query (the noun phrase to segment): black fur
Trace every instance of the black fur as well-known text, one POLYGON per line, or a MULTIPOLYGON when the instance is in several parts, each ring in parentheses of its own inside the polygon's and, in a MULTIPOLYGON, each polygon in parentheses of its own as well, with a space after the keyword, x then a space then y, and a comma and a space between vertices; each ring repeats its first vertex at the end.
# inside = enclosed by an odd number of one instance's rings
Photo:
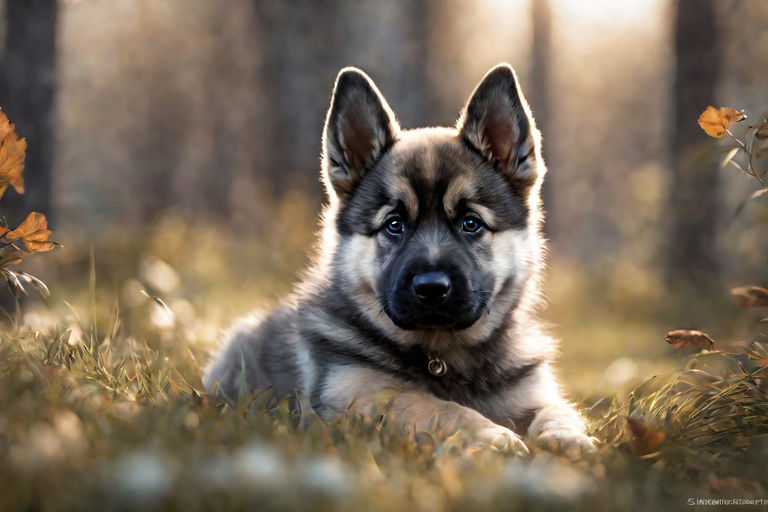
POLYGON ((329 314, 342 321, 358 334, 361 348, 328 340, 309 328, 301 333, 309 344, 316 360, 325 362, 311 399, 313 407, 321 406, 320 395, 329 366, 343 364, 359 364, 392 375, 400 380, 428 388, 438 398, 453 401, 469 407, 477 408, 482 401, 492 395, 500 394, 517 384, 531 374, 544 360, 537 360, 519 367, 502 365, 504 345, 509 342, 507 338, 510 327, 508 321, 496 328, 490 336, 467 350, 471 352, 470 365, 450 368, 445 375, 439 377, 429 373, 428 366, 431 356, 419 346, 405 348, 384 333, 364 317, 357 306, 346 297, 342 290, 335 287, 330 290, 326 309, 329 314))
POLYGON ((418 415, 411 405, 421 405, 431 418, 418 417, 422 428, 443 410, 457 428, 476 428, 490 443, 502 438, 517 446, 522 442, 504 426, 539 435, 546 434, 579 446, 592 446, 575 411, 560 396, 550 370, 554 342, 543 333, 532 312, 543 254, 538 193, 545 169, 537 148, 538 134, 510 66, 501 65, 490 72, 473 93, 454 130, 441 128, 401 131, 393 113, 371 80, 359 70, 345 69, 339 74, 323 134, 323 176, 330 203, 324 219, 324 238, 318 263, 310 270, 292 300, 257 326, 252 323, 233 331, 224 350, 204 374, 205 386, 231 400, 243 382, 248 389, 272 385, 278 395, 299 386, 320 416, 329 420, 357 403, 369 413, 379 390, 389 386, 410 392, 399 410, 418 415), (420 287, 428 275, 440 286, 436 295, 421 294, 420 287), (437 357, 445 361, 447 371, 438 377, 429 371, 429 363, 437 357))

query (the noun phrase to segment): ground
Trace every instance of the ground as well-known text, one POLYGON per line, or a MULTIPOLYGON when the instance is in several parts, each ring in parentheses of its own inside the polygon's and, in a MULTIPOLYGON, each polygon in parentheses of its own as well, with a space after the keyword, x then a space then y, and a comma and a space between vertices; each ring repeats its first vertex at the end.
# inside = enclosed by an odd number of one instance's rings
MULTIPOLYGON (((121 233, 88 246, 74 237, 50 258, 39 254, 35 263, 54 293, 46 303, 26 300, 20 314, 4 322, 0 336, 0 510, 210 509, 305 510, 527 510, 531 509, 658 510, 689 508, 689 500, 724 499, 768 498, 768 477, 762 469, 768 450, 768 356, 758 327, 743 343, 717 344, 711 352, 677 352, 663 341, 663 325, 645 320, 654 308, 627 307, 624 317, 606 313, 622 294, 594 292, 588 277, 557 261, 549 278, 554 303, 546 317, 559 322, 553 328, 564 340, 560 371, 563 383, 589 419, 591 432, 602 442, 597 452, 573 461, 539 449, 532 458, 518 458, 491 450, 468 450, 464 432, 444 441, 422 433, 394 431, 374 418, 344 417, 326 426, 309 411, 299 411, 288 401, 270 407, 263 393, 241 397, 238 407, 227 407, 202 392, 199 375, 220 327, 255 304, 268 305, 284 292, 305 260, 308 232, 271 233, 268 243, 256 244, 221 235, 215 227, 190 227, 172 217, 145 233, 121 233)), ((297 203, 280 215, 313 217, 297 203)), ((637 307, 638 296, 625 298, 637 307)))

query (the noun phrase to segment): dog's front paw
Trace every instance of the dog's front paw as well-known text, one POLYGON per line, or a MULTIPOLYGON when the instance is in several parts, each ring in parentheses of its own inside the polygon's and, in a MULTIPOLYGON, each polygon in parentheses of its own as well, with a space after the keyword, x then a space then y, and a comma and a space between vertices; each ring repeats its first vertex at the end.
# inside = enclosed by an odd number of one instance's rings
POLYGON ((529 449, 524 440, 510 429, 496 424, 492 424, 476 431, 474 436, 475 440, 474 447, 485 446, 489 446, 494 449, 499 451, 518 454, 519 455, 529 455, 529 449))
POLYGON ((545 430, 535 440, 535 444, 539 447, 560 454, 570 457, 578 457, 585 453, 593 452, 596 448, 597 439, 593 437, 588 436, 580 431, 567 429, 545 430))

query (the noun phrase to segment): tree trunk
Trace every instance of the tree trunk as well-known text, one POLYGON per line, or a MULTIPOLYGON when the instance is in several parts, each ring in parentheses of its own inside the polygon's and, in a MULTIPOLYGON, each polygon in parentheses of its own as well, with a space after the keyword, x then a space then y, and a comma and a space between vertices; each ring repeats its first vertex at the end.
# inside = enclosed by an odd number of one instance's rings
MULTIPOLYGON (((549 0, 531 0, 531 15, 532 29, 530 85, 527 89, 527 98, 530 103, 537 125, 543 136, 543 155, 546 162, 551 153, 547 151, 547 140, 550 135, 550 81, 549 77, 551 57, 551 9, 549 0)), ((544 207, 548 214, 547 217, 551 216, 554 206, 552 175, 543 183, 542 194, 544 207)))
POLYGON ((717 284, 718 264, 716 245, 716 231, 718 215, 718 167, 711 159, 707 144, 712 144, 697 127, 697 118, 708 104, 713 104, 718 71, 716 23, 713 0, 678 0, 675 28, 675 77, 673 95, 673 112, 671 142, 672 179, 669 204, 670 224, 666 266, 668 282, 691 288, 717 284))
POLYGON ((263 40, 260 56, 263 90, 268 102, 265 114, 269 127, 265 134, 269 151, 261 159, 263 169, 275 194, 279 196, 298 185, 319 191, 318 168, 321 130, 336 72, 344 66, 362 66, 375 80, 405 126, 429 125, 434 108, 430 100, 435 94, 430 89, 428 62, 430 26, 433 6, 426 0, 415 0, 403 5, 372 0, 349 2, 341 0, 289 3, 272 0, 253 2, 263 40))
POLYGON ((16 127, 16 132, 27 139, 28 147, 26 155, 25 178, 26 195, 19 196, 10 189, 0 202, 0 212, 13 225, 17 224, 32 210, 44 212, 51 221, 51 182, 54 153, 54 107, 56 76, 56 35, 58 12, 57 0, 9 0, 5 8, 7 27, 4 51, 0 59, 0 106, 16 127))

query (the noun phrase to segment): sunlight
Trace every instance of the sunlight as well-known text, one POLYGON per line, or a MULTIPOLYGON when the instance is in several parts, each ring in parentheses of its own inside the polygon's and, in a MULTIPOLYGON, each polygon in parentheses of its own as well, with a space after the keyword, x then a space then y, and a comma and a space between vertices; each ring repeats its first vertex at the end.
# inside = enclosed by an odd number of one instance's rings
POLYGON ((0 0, 0 512, 90 510, 358 510, 432 512, 460 510, 672 510, 710 505, 766 505, 768 442, 768 243, 768 0, 466 0, 391 2, 0 0))
POLYGON ((582 0, 550 0, 552 8, 556 15, 572 22, 595 25, 632 25, 654 14, 661 4, 661 0, 639 0, 631 2, 619 2, 608 0, 595 0, 586 2, 582 0))
MULTIPOLYGON (((549 0, 552 11, 557 16, 575 23, 595 25, 633 25, 651 15, 662 5, 662 0, 639 0, 631 2, 618 2, 610 0, 594 0, 590 1, 578 0, 549 0)), ((485 5, 487 9, 499 15, 519 14, 527 10, 532 3, 539 0, 485 0, 485 5)))

